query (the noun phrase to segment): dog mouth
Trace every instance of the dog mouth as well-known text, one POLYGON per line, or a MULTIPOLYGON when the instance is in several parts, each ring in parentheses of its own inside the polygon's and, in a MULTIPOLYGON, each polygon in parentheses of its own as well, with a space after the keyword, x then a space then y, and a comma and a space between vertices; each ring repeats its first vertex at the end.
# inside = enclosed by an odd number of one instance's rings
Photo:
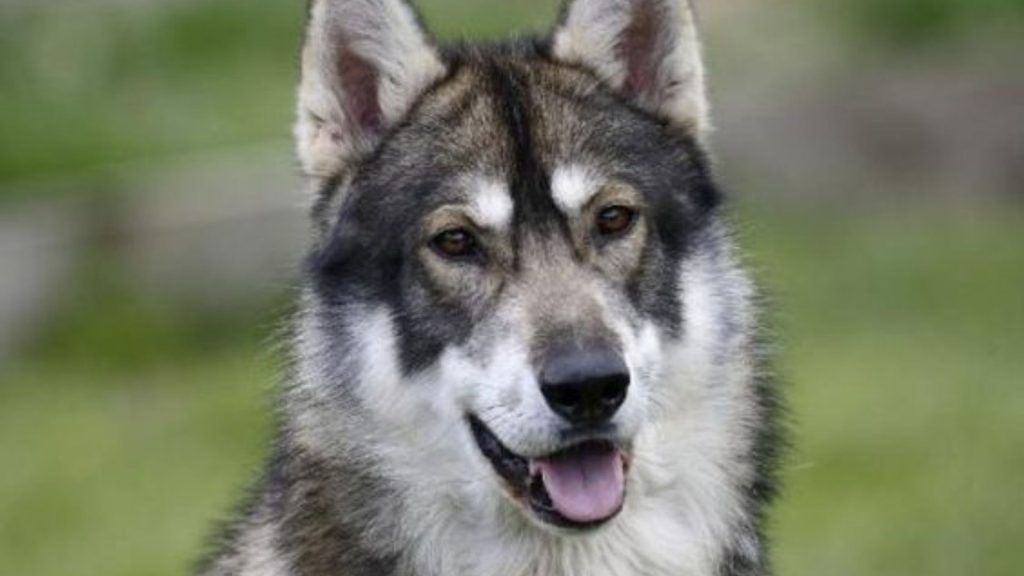
POLYGON ((506 485, 513 498, 525 506, 542 522, 564 528, 583 529, 599 526, 616 516, 622 508, 625 497, 625 477, 628 465, 626 454, 612 441, 600 439, 584 440, 539 458, 527 458, 510 451, 478 418, 470 416, 468 420, 474 438, 479 448, 506 485))

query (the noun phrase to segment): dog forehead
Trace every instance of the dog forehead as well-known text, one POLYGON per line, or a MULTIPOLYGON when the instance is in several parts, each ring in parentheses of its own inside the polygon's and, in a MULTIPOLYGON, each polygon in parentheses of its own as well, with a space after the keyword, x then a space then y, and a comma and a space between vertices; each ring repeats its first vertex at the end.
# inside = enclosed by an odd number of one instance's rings
POLYGON ((421 126, 434 136, 428 141, 435 152, 482 164, 507 165, 513 152, 512 147, 523 144, 518 138, 517 127, 529 132, 529 145, 536 155, 549 161, 559 158, 565 159, 583 151, 595 126, 595 111, 607 118, 608 109, 593 110, 594 97, 602 93, 601 86, 593 77, 579 70, 555 64, 536 54, 523 54, 497 46, 463 55, 449 77, 424 96, 412 112, 406 126, 421 126))
POLYGON ((385 202, 394 206, 419 204, 430 212, 432 206, 462 203, 482 226, 504 229, 528 203, 557 218, 578 216, 581 208, 598 191, 605 176, 611 177, 624 160, 616 151, 615 136, 607 132, 620 132, 624 121, 610 122, 609 117, 631 117, 602 94, 592 77, 577 70, 552 64, 541 58, 499 52, 473 55, 423 98, 374 162, 382 166, 375 192, 389 195, 409 191, 405 198, 385 202))

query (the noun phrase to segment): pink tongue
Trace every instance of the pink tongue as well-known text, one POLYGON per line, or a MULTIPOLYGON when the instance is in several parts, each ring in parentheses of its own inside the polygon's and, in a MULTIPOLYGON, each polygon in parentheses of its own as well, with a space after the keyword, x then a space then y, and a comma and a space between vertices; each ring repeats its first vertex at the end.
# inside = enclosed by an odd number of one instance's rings
POLYGON ((601 450, 583 449, 554 457, 536 461, 536 468, 540 471, 542 480, 556 510, 569 520, 576 522, 591 522, 605 519, 616 513, 623 503, 624 490, 623 463, 621 453, 614 449, 601 450))

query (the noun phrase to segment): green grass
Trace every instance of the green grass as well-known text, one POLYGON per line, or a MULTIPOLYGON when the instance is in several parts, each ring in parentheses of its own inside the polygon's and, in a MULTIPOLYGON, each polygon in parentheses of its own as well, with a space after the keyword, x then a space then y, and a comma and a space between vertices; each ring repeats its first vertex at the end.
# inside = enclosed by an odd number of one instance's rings
POLYGON ((43 335, 0 375, 0 459, 5 467, 0 482, 0 574, 67 574, 70 566, 76 574, 140 575, 185 574, 201 553, 201 543, 257 471, 268 439, 272 390, 280 363, 269 338, 281 320, 268 320, 268 313, 287 313, 271 301, 262 310, 221 312, 183 309, 125 289, 115 269, 104 258, 94 258, 77 280, 77 291, 43 335))
POLYGON ((1024 219, 1021 214, 999 216, 879 214, 853 219, 832 214, 769 214, 765 224, 757 224, 749 239, 767 282, 780 292, 780 331, 787 345, 779 369, 790 382, 789 396, 796 424, 796 448, 788 468, 786 492, 774 521, 780 574, 881 575, 1015 575, 1015 548, 1024 537, 1024 495, 1018 481, 1024 473, 1024 313, 1024 219))
MULTIPOLYGON (((1015 576, 1019 543, 1024 540, 1024 498, 1019 485, 1024 473, 1024 328, 1024 214, 974 216, 947 214, 909 215, 904 211, 860 216, 747 207, 742 213, 744 240, 756 270, 776 295, 779 333, 786 346, 780 362, 795 422, 795 449, 787 466, 785 495, 773 514, 771 531, 780 574, 1015 576)), ((233 329, 210 332, 211 324, 101 289, 68 312, 35 353, 0 375, 0 516, 0 573, 41 576, 69 574, 181 575, 200 550, 213 521, 227 511, 260 462, 268 433, 267 390, 276 380, 276 361, 256 336, 269 324, 259 315, 248 316, 233 329)))
POLYGON ((854 2, 838 0, 816 3, 835 18, 845 28, 854 34, 857 42, 870 46, 880 41, 888 49, 946 42, 972 32, 979 27, 987 29, 1000 29, 1011 34, 1019 34, 1024 27, 1024 3, 1019 0, 858 0, 854 2))
POLYGON ((299 2, 250 2, 227 0, 215 2, 146 3, 137 7, 125 4, 65 3, 14 10, 0 22, 0 103, 0 180, 93 171, 118 162, 286 136, 302 10, 299 2))
POLYGON ((255 351, 243 348, 215 358, 186 358, 133 373, 84 373, 56 367, 38 367, 14 374, 0 390, 0 449, 6 469, 0 478, 0 571, 7 574, 39 575, 56 574, 160 575, 184 574, 200 550, 199 545, 214 518, 221 514, 258 463, 267 426, 263 407, 270 369, 255 351))

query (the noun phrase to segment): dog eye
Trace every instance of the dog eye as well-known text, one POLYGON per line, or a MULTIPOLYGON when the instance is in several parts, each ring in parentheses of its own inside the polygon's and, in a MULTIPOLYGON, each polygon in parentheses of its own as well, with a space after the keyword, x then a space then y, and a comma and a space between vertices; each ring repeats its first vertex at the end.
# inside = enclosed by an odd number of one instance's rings
POLYGON ((623 234, 630 229, 636 218, 636 211, 628 207, 615 205, 607 207, 603 209, 597 214, 596 221, 597 229, 600 234, 604 236, 610 236, 623 234))
POLYGON ((432 247, 441 255, 452 258, 457 258, 466 257, 474 254, 477 249, 477 242, 473 235, 465 229, 458 228, 444 231, 433 238, 431 242, 432 247))

